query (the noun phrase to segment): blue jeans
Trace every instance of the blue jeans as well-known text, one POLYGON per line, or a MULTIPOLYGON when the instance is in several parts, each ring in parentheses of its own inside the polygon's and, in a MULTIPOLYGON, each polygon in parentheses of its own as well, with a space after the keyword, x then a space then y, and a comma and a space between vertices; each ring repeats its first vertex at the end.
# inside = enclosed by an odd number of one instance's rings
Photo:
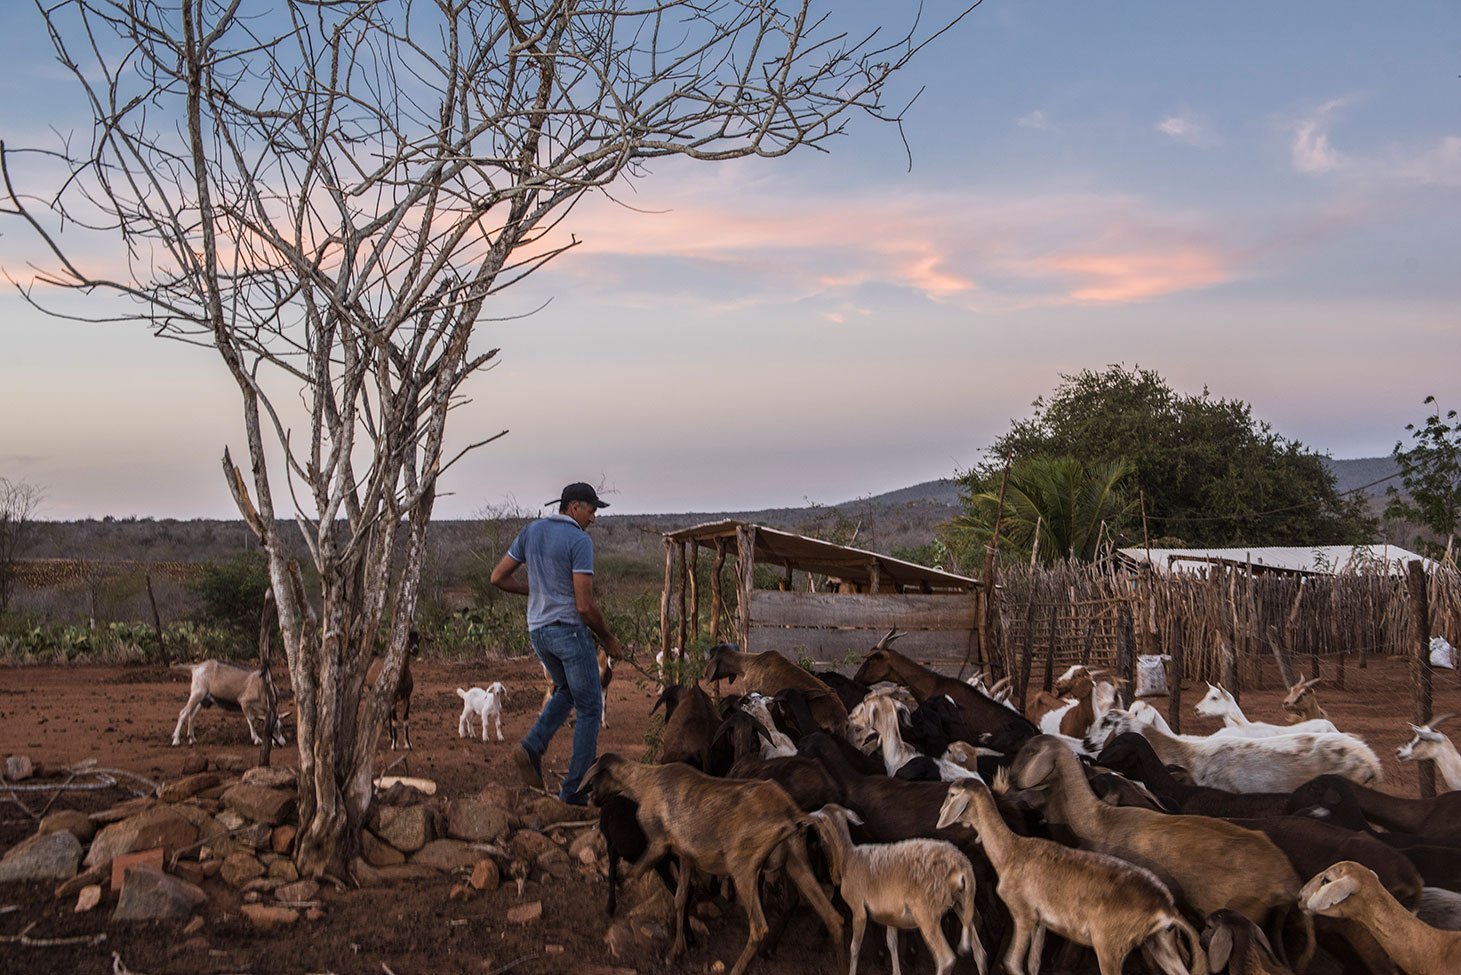
POLYGON ((571 760, 560 787, 560 797, 566 799, 577 793, 583 777, 596 758, 596 749, 602 715, 602 690, 600 686, 596 645, 589 627, 581 624, 552 623, 529 632, 533 649, 552 679, 553 691, 536 722, 521 743, 528 751, 541 756, 572 710, 577 711, 571 760))

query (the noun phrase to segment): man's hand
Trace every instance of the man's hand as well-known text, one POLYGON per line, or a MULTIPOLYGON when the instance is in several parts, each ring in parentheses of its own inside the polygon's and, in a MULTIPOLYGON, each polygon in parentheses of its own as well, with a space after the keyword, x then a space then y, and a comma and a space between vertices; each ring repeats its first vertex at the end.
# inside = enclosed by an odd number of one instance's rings
POLYGON ((612 660, 620 660, 624 659, 624 655, 622 647, 619 640, 615 637, 611 635, 604 645, 605 652, 612 660))

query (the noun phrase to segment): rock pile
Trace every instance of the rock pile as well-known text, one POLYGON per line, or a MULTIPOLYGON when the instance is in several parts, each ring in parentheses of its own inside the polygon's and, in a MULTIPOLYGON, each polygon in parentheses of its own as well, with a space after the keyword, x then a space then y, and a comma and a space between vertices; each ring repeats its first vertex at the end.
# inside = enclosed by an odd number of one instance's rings
MULTIPOLYGON (((188 925, 186 933, 195 934, 207 912, 238 912, 262 929, 324 917, 321 883, 300 877, 291 858, 299 831, 294 770, 286 768, 239 769, 237 761, 210 764, 195 754, 185 763, 182 776, 162 785, 155 795, 131 799, 90 815, 63 809, 43 817, 35 834, 6 852, 0 863, 0 881, 55 882, 54 895, 77 913, 96 909, 113 897, 111 921, 169 921, 188 925)), ((350 879, 363 886, 385 886, 450 874, 459 877, 449 896, 464 901, 497 889, 505 879, 516 883, 519 901, 527 884, 600 877, 606 872, 604 843, 589 813, 546 797, 493 784, 474 795, 447 801, 398 785, 379 793, 366 818, 359 851, 349 864, 350 879)), ((512 924, 534 924, 541 916, 541 903, 531 900, 513 905, 512 924)))

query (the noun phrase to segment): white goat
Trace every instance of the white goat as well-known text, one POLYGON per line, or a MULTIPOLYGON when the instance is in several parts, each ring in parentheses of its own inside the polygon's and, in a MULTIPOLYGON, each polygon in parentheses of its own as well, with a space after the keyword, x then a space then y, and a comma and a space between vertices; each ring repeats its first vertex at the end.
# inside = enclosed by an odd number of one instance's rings
MULTIPOLYGON (((883 696, 872 700, 869 710, 872 726, 878 737, 887 774, 892 776, 904 765, 923 755, 902 739, 898 718, 899 704, 891 697, 883 696)), ((934 758, 941 780, 950 782, 979 777, 976 773, 957 763, 943 758, 934 758)))
POLYGON ((1195 784, 1235 792, 1289 792, 1320 774, 1337 774, 1365 786, 1378 782, 1382 774, 1378 758, 1362 740, 1349 734, 1299 734, 1260 738, 1217 737, 1195 740, 1175 737, 1122 711, 1110 711, 1099 719, 1085 740, 1086 746, 1095 752, 1117 734, 1134 731, 1146 737, 1163 763, 1182 765, 1192 776, 1195 784))
POLYGON ((1221 686, 1208 683, 1209 691, 1195 706, 1194 710, 1199 716, 1223 718, 1226 726, 1214 735, 1246 737, 1264 737, 1300 733, 1338 733, 1339 729, 1328 719, 1313 719, 1286 725, 1250 721, 1244 714, 1233 694, 1221 686))
POLYGON ((777 728, 769 712, 768 699, 764 696, 754 692, 745 696, 741 705, 742 709, 752 716, 768 735, 761 743, 761 758, 765 759, 787 757, 793 757, 798 754, 796 746, 789 737, 777 728))
POLYGON ((1435 762, 1449 790, 1461 790, 1461 755, 1447 736, 1434 730, 1438 725, 1453 715, 1447 714, 1431 720, 1428 724, 1420 726, 1408 725, 1415 734, 1411 740, 1397 749, 1397 758, 1403 761, 1430 760, 1435 762))
MULTIPOLYGON (((185 724, 189 744, 194 744, 193 719, 200 708, 216 705, 231 710, 242 710, 253 744, 263 744, 253 724, 256 717, 262 725, 267 725, 267 705, 261 672, 214 660, 207 660, 194 664, 174 664, 172 668, 188 668, 191 672, 191 686, 187 702, 180 713, 170 744, 178 746, 185 724)), ((288 715, 280 714, 275 726, 274 741, 278 746, 286 744, 282 729, 282 719, 288 715)))
POLYGON ((495 724, 496 740, 504 741, 501 725, 502 705, 507 696, 507 690, 500 681, 494 681, 486 689, 475 687, 468 689, 456 688, 456 693, 464 702, 458 725, 459 737, 471 737, 474 716, 480 721, 482 741, 488 741, 488 723, 495 724))
POLYGON ((935 960, 937 975, 949 975, 957 958, 942 934, 941 919, 951 909, 957 909, 961 927, 960 954, 972 954, 980 975, 987 971, 987 956, 975 926, 975 876, 968 858, 949 842, 932 839, 911 839, 885 844, 852 844, 847 823, 863 823, 855 813, 836 805, 828 805, 810 814, 828 857, 832 879, 851 911, 852 925, 849 975, 856 975, 862 939, 868 919, 884 926, 894 975, 901 975, 898 947, 899 929, 918 929, 935 960))

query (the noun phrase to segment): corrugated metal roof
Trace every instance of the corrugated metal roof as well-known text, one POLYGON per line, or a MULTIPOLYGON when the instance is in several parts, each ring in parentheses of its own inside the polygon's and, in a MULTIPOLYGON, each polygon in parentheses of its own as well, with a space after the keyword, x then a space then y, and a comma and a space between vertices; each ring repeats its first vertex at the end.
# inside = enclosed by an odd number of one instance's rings
POLYGON ((1159 570, 1197 572, 1207 565, 1216 564, 1262 567, 1269 570, 1313 574, 1334 574, 1370 565, 1384 564, 1394 574, 1406 571, 1405 566, 1410 560, 1421 559, 1429 572, 1435 566, 1432 561, 1401 547, 1384 543, 1373 543, 1362 545, 1296 546, 1266 546, 1202 549, 1172 549, 1132 547, 1118 549, 1121 555, 1137 563, 1149 561, 1159 570))

